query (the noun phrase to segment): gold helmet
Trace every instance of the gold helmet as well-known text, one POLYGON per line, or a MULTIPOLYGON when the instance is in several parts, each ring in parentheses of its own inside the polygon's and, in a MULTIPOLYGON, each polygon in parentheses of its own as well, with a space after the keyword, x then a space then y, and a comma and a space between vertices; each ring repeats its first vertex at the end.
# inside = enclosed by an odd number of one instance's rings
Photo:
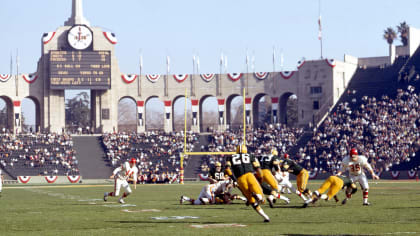
POLYGON ((245 144, 240 144, 242 145, 238 145, 236 149, 236 153, 239 154, 243 153, 247 153, 247 148, 245 144))
POLYGON ((216 162, 215 165, 215 167, 221 167, 222 166, 220 162, 216 162))
POLYGON ((278 151, 276 149, 272 149, 271 152, 272 155, 277 156, 278 155, 278 151))

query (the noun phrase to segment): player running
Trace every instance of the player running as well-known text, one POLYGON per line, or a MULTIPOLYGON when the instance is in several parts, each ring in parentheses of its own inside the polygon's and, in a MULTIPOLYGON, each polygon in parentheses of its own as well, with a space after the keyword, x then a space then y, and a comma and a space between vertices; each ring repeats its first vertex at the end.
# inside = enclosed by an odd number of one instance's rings
POLYGON ((279 188, 280 189, 282 189, 282 194, 285 189, 291 193, 290 190, 297 195, 305 202, 309 201, 308 200, 305 196, 304 194, 303 194, 295 188, 293 186, 289 179, 289 172, 285 171, 282 171, 281 169, 273 172, 273 174, 278 182, 279 188))
POLYGON ((295 162, 291 160, 289 154, 285 153, 287 154, 284 154, 284 159, 280 161, 281 165, 282 171, 286 171, 295 175, 296 175, 296 182, 298 191, 305 195, 309 197, 311 196, 311 191, 307 188, 307 184, 309 176, 308 171, 301 166, 295 162))
POLYGON ((270 222, 270 218, 268 217, 260 206, 260 204, 264 202, 263 196, 262 189, 260 185, 255 177, 253 173, 254 169, 255 169, 259 176, 262 176, 259 161, 252 155, 248 154, 246 146, 243 144, 236 147, 236 153, 228 158, 226 171, 229 176, 236 182, 243 195, 247 198, 247 204, 251 204, 254 210, 260 215, 264 218, 264 222, 270 222))
MULTIPOLYGON (((343 159, 341 169, 336 175, 340 175, 347 170, 349 171, 349 176, 353 182, 359 182, 363 192, 363 206, 369 206, 370 204, 368 201, 368 193, 369 187, 368 183, 367 178, 363 170, 364 167, 369 171, 372 176, 372 178, 377 180, 380 178, 374 172, 366 157, 363 155, 358 155, 357 149, 352 148, 350 152, 350 156, 347 156, 343 159)), ((349 200, 346 197, 345 201, 349 200)))
MULTIPOLYGON (((338 202, 339 200, 337 196, 336 196, 338 192, 342 189, 346 188, 346 197, 348 197, 344 200, 343 200, 342 204, 346 203, 346 199, 350 198, 351 198, 352 193, 353 194, 357 191, 357 187, 352 180, 348 177, 339 175, 340 176, 331 176, 327 179, 325 181, 318 190, 314 191, 312 195, 312 203, 315 203, 319 198, 323 199, 327 201, 333 198, 334 196, 335 201, 338 202), (323 194, 323 193, 328 190, 329 190, 327 194, 323 194)), ((306 201, 303 207, 307 207, 308 203, 306 201)))
POLYGON ((275 199, 281 199, 289 203, 290 199, 280 194, 280 191, 278 183, 276 179, 272 173, 272 169, 278 170, 280 169, 279 165, 280 161, 277 151, 273 149, 269 155, 264 155, 259 157, 260 165, 262 176, 258 176, 257 172, 257 177, 260 181, 264 193, 268 195, 267 199, 271 208, 275 207, 274 206, 275 199), (267 188, 267 186, 263 186, 263 183, 269 184, 270 188, 267 188))
POLYGON ((129 162, 124 162, 121 166, 116 168, 113 172, 114 173, 110 176, 111 180, 113 177, 115 181, 114 188, 114 192, 105 192, 104 195, 104 201, 107 201, 108 196, 119 196, 120 188, 122 187, 126 188, 124 194, 118 199, 119 203, 124 204, 125 202, 123 199, 133 192, 132 191, 128 183, 129 180, 132 180, 134 184, 134 189, 136 189, 136 185, 137 179, 138 169, 136 166, 136 160, 135 158, 131 158, 129 162))

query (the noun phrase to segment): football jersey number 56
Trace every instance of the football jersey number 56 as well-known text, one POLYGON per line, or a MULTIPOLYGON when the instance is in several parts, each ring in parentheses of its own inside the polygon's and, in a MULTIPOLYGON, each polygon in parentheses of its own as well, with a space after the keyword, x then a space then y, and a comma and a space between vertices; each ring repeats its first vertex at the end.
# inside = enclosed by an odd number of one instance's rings
POLYGON ((235 154, 233 155, 232 156, 232 161, 234 165, 240 165, 242 163, 247 164, 245 163, 250 163, 250 158, 249 154, 235 154))

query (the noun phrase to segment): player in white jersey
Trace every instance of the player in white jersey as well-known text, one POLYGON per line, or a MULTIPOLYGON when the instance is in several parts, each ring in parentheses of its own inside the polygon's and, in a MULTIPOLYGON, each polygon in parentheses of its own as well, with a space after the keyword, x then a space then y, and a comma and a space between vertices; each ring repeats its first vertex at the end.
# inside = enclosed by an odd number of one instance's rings
POLYGON ((202 189, 197 199, 193 199, 186 196, 181 196, 180 203, 182 204, 187 201, 194 205, 198 205, 213 204, 217 203, 216 200, 216 195, 225 193, 229 191, 233 186, 232 181, 230 179, 226 180, 220 181, 214 184, 208 184, 202 188, 202 189))
MULTIPOLYGON (((341 169, 336 175, 340 175, 347 170, 349 171, 349 177, 354 183, 358 181, 362 189, 363 193, 363 205, 367 206, 371 204, 368 201, 368 193, 369 187, 367 178, 364 172, 364 168, 368 170, 372 176, 373 179, 380 179, 374 172, 366 157, 362 155, 358 155, 357 149, 352 148, 350 152, 350 156, 347 156, 343 159, 341 169)), ((345 204, 349 198, 345 198, 342 203, 345 204)))
POLYGON ((114 170, 112 175, 110 176, 111 180, 113 177, 115 181, 114 188, 114 192, 105 192, 104 195, 104 201, 107 201, 107 197, 110 196, 119 196, 119 194, 121 187, 125 187, 125 191, 123 195, 119 198, 119 202, 123 204, 125 203, 123 199, 124 198, 128 196, 132 191, 128 183, 129 180, 132 180, 134 184, 134 189, 136 189, 136 185, 137 179, 138 169, 136 166, 136 160, 135 158, 131 158, 129 162, 125 162, 119 167, 114 170))

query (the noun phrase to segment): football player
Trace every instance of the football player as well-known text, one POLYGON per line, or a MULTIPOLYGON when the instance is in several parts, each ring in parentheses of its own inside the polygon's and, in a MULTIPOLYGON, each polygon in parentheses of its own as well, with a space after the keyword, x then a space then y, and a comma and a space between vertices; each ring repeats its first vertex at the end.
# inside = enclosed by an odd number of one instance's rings
POLYGON ((216 162, 214 165, 214 167, 210 169, 209 174, 209 181, 212 185, 213 184, 217 182, 225 180, 225 172, 226 171, 222 170, 222 165, 220 162, 216 162))
POLYGON ((277 150, 273 149, 269 155, 264 155, 259 157, 259 159, 262 176, 258 176, 257 172, 257 179, 260 180, 261 186, 265 195, 266 193, 268 196, 267 198, 270 206, 272 209, 276 198, 282 199, 288 203, 291 201, 288 198, 280 194, 280 191, 277 180, 275 178, 272 173, 273 167, 276 171, 280 169, 279 164, 279 159, 278 155, 277 150), (261 183, 267 183, 270 188, 268 188, 261 183))
POLYGON ((136 189, 137 177, 138 169, 136 166, 136 160, 135 158, 131 158, 129 162, 124 162, 121 166, 116 168, 113 172, 113 173, 110 177, 110 179, 114 179, 115 182, 114 187, 114 192, 105 192, 104 195, 104 201, 107 201, 108 196, 119 196, 120 188, 122 187, 126 188, 124 193, 119 199, 119 203, 123 204, 125 203, 123 199, 133 192, 132 191, 128 183, 128 181, 132 180, 134 184, 134 189, 136 189))
POLYGON ((368 170, 372 176, 372 178, 377 180, 380 178, 374 172, 370 164, 368 163, 367 158, 363 155, 358 155, 357 149, 353 148, 350 151, 350 156, 347 156, 343 159, 340 172, 338 171, 337 175, 340 175, 347 170, 349 171, 349 176, 353 182, 359 182, 362 189, 363 195, 363 206, 369 206, 370 204, 368 201, 368 193, 369 187, 368 183, 367 178, 364 172, 364 167, 368 170))
POLYGON ((289 154, 285 153, 284 155, 284 159, 280 160, 281 164, 282 171, 286 171, 295 175, 296 175, 296 182, 298 191, 305 195, 309 197, 311 196, 311 191, 307 188, 307 184, 309 176, 308 171, 294 161, 291 160, 289 154))
POLYGON ((228 179, 229 180, 220 181, 214 184, 208 184, 202 188, 202 189, 197 199, 193 199, 186 196, 181 196, 180 200, 180 204, 182 204, 187 201, 194 205, 204 205, 209 204, 224 203, 225 199, 226 201, 228 200, 223 197, 223 198, 216 199, 216 196, 223 196, 225 192, 226 193, 230 191, 228 190, 233 187, 233 185, 232 180, 228 179))
MULTIPOLYGON (((345 204, 348 198, 357 191, 357 187, 352 180, 348 177, 339 175, 340 176, 331 176, 327 179, 324 182, 319 189, 313 192, 312 197, 312 203, 315 203, 319 198, 323 199, 327 201, 333 198, 334 196, 335 201, 338 202, 339 200, 337 196, 336 196, 338 192, 342 189, 346 188, 346 196, 347 198, 341 204, 345 204), (328 194, 323 194, 323 193, 328 190, 328 194)), ((307 206, 309 202, 305 202, 304 207, 306 207, 307 206)))
POLYGON ((259 183, 253 174, 254 170, 258 173, 258 176, 262 176, 260 165, 258 161, 254 156, 247 153, 247 147, 243 144, 236 147, 236 153, 229 157, 226 164, 227 166, 226 171, 229 176, 233 179, 238 186, 242 193, 247 199, 247 204, 251 204, 254 210, 260 215, 264 218, 264 222, 270 222, 270 219, 265 213, 259 204, 264 203, 264 201, 262 189, 259 183))
POLYGON ((291 194, 290 190, 297 195, 305 202, 308 200, 305 196, 305 195, 301 193, 301 192, 294 188, 292 184, 289 179, 289 172, 283 171, 281 169, 274 172, 273 173, 275 177, 278 182, 280 190, 281 189, 287 189, 291 194))

